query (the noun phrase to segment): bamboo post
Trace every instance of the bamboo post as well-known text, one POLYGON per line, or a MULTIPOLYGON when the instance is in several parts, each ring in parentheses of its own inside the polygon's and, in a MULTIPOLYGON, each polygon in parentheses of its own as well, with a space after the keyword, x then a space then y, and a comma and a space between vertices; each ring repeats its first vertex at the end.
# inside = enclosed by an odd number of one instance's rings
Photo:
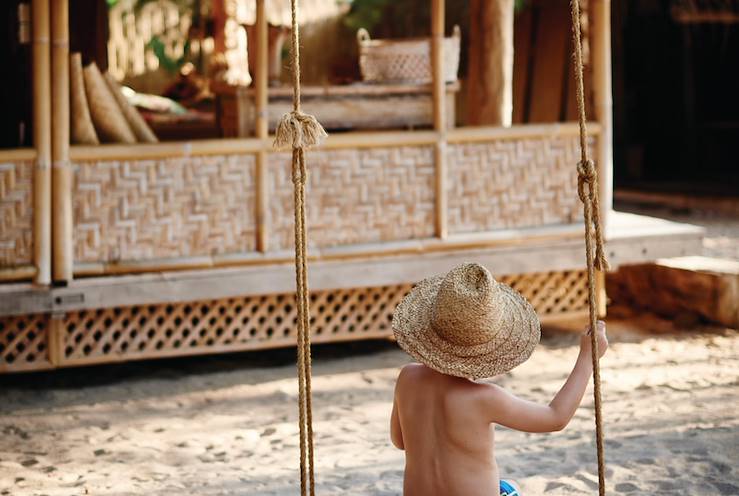
POLYGON ((598 168, 600 187, 599 195, 601 211, 601 221, 606 229, 607 227, 613 199, 613 166, 612 143, 613 128, 612 121, 612 90, 610 13, 611 5, 610 0, 591 0, 589 13, 592 37, 590 58, 592 66, 594 111, 594 118, 601 126, 602 131, 597 141, 596 161, 598 168))
POLYGON ((52 180, 53 278, 56 283, 65 284, 73 278, 72 239, 72 175, 69 160, 70 126, 69 101, 69 7, 68 0, 51 0, 52 68, 52 180))
POLYGON ((268 61, 269 57, 268 48, 268 28, 265 7, 265 0, 256 0, 256 48, 255 97, 256 120, 255 125, 256 137, 264 141, 256 155, 256 207, 257 229, 257 250, 264 252, 268 250, 267 223, 267 193, 266 174, 267 160, 266 141, 268 137, 268 76, 268 61))
POLYGON ((34 245, 35 283, 44 285, 51 283, 51 175, 50 171, 51 157, 51 130, 50 119, 51 111, 49 25, 49 0, 33 0, 32 7, 33 53, 33 138, 36 151, 33 179, 33 207, 34 211, 33 240, 34 245))
POLYGON ((448 236, 447 209, 447 169, 446 165, 447 157, 447 138, 446 134, 447 128, 445 102, 445 94, 444 61, 443 51, 445 16, 445 0, 432 0, 431 23, 432 88, 434 128, 438 135, 434 148, 434 158, 436 166, 436 219, 435 232, 437 237, 444 239, 448 236))
MULTIPOLYGON (((613 198, 613 162, 612 139, 613 132, 612 113, 611 31, 610 0, 590 0, 589 19, 592 33, 590 58, 592 67, 593 82, 594 118, 601 126, 601 132, 597 140, 596 161, 599 179, 600 218, 607 242, 608 236, 607 231, 613 198)), ((605 280, 605 273, 597 272, 596 277, 596 294, 598 302, 598 308, 600 316, 605 316, 607 299, 605 280)))
POLYGON ((52 314, 49 319, 48 350, 48 358, 50 363, 56 367, 61 365, 64 355, 64 348, 66 340, 66 331, 63 320, 63 314, 52 314))

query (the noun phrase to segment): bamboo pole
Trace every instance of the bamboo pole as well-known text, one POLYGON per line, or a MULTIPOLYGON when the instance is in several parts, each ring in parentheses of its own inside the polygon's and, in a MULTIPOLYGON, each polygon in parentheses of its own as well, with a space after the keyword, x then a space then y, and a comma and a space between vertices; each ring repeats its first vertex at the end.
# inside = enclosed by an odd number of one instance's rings
MULTIPOLYGON (((127 144, 77 145, 70 147, 70 159, 77 162, 92 161, 149 159, 215 155, 254 154, 260 151, 272 152, 272 140, 268 137, 262 139, 252 138, 211 139, 177 142, 165 142, 153 144, 127 144)), ((578 135, 578 123, 552 123, 550 124, 537 124, 515 125, 508 128, 480 126, 455 128, 445 132, 446 142, 451 143, 480 142, 492 142, 500 140, 528 139, 542 137, 569 137, 578 135)), ((320 148, 327 150, 355 148, 375 148, 405 146, 426 146, 435 144, 441 137, 436 131, 363 131, 331 134, 320 148)), ((37 155, 33 150, 18 150, 16 151, 0 151, 0 160, 23 159, 31 159, 37 155)), ((598 122, 588 122, 589 135, 599 135, 602 129, 598 122)))
POLYGON ((52 314, 49 319, 48 342, 48 350, 47 350, 49 362, 55 367, 59 367, 62 363, 64 356, 64 348, 66 340, 66 330, 64 326, 63 314, 52 314))
POLYGON ((7 282, 27 280, 32 279, 33 277, 38 275, 38 271, 36 267, 32 265, 19 265, 21 266, 7 267, 0 268, 0 282, 7 282))
MULTIPOLYGON (((608 225, 613 202, 613 161, 612 138, 613 131, 612 112, 611 32, 610 0, 590 0, 590 7, 589 12, 592 37, 591 42, 591 58, 593 82, 594 117, 601 125, 601 132, 597 140, 596 162, 598 169, 599 183, 600 217, 607 242, 608 238, 608 225)), ((605 273, 597 272, 596 277, 596 296, 599 316, 605 316, 607 304, 605 273)))
POLYGON ((68 0, 51 0, 52 68, 52 175, 53 278, 56 283, 65 284, 73 278, 72 267, 73 263, 72 254, 72 173, 69 161, 70 121, 69 108, 69 7, 68 0))
MULTIPOLYGON (((265 0, 256 0, 256 52, 255 97, 256 120, 255 124, 256 138, 263 140, 268 138, 268 70, 268 28, 265 7, 265 0)), ((257 153, 255 169, 256 183, 256 232, 257 238, 256 242, 257 250, 263 252, 268 251, 267 218, 268 195, 266 178, 267 152, 263 146, 257 153)))
POLYGON ((597 141, 596 161, 598 169, 600 188, 599 195, 601 211, 600 216, 607 235, 607 228, 613 200, 613 170, 612 137, 613 132, 612 117, 612 90, 610 13, 611 5, 610 0, 591 0, 589 12, 592 37, 591 42, 591 58, 593 82, 594 118, 601 126, 601 133, 597 141))
POLYGON ((434 129, 438 134, 438 138, 434 146, 434 156, 436 167, 436 205, 435 228, 436 236, 442 239, 446 238, 448 234, 447 209, 447 198, 446 133, 447 127, 445 107, 445 88, 443 46, 444 38, 445 10, 445 0, 432 0, 431 25, 432 86, 433 108, 434 129))
POLYGON ((50 117, 51 112, 49 28, 49 7, 48 0, 33 0, 32 7, 33 42, 33 115, 34 145, 36 152, 33 180, 34 195, 33 200, 34 215, 33 220, 34 263, 36 268, 34 283, 45 285, 51 283, 51 204, 51 175, 50 171, 51 153, 50 117))

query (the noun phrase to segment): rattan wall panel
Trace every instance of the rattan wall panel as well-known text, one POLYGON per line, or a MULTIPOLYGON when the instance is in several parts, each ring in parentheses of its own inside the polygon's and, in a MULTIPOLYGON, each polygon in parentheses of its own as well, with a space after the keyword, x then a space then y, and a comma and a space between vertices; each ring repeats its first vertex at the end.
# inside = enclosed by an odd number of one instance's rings
MULTIPOLYGON (((310 244, 317 247, 414 239, 434 236, 434 165, 432 147, 403 147, 322 151, 308 152, 307 217, 310 244)), ((268 176, 270 201, 269 205, 270 249, 288 249, 293 246, 293 187, 291 179, 290 156, 286 154, 271 155, 268 176)))
POLYGON ((74 252, 76 262, 104 262, 249 252, 255 249, 255 214, 254 157, 250 155, 226 155, 169 158, 154 160, 84 162, 75 164, 75 179, 73 199, 74 213, 74 252))
POLYGON ((483 143, 451 144, 448 148, 448 214, 449 232, 454 233, 488 231, 497 229, 516 228, 573 223, 580 220, 581 208, 576 189, 576 165, 580 158, 578 137, 548 137, 505 140, 483 143))
POLYGON ((8 267, 31 264, 33 255, 33 187, 32 183, 33 171, 33 161, 0 162, 0 267, 8 267))

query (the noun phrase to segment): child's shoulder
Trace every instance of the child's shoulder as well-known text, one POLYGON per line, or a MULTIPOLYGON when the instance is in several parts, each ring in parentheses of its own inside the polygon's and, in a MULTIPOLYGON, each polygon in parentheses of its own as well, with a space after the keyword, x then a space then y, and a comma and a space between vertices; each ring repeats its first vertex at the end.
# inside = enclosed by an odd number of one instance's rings
POLYGON ((429 373, 433 371, 421 363, 410 363, 403 366, 400 371, 398 375, 398 382, 404 382, 417 380, 425 376, 429 375, 429 373))

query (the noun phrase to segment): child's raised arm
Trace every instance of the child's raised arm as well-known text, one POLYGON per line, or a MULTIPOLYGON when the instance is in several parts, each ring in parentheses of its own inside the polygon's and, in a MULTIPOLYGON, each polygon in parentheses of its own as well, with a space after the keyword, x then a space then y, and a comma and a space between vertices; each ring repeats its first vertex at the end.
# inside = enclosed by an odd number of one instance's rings
MULTIPOLYGON (((580 404, 592 373, 591 344, 589 331, 581 337, 580 351, 574 367, 565 384, 547 406, 537 404, 517 397, 509 393, 504 389, 494 385, 485 389, 483 396, 483 407, 490 421, 513 429, 528 432, 549 432, 561 430, 568 424, 580 404)), ((605 330, 605 324, 599 320, 597 328, 598 348, 600 356, 604 354, 608 346, 605 330)))

